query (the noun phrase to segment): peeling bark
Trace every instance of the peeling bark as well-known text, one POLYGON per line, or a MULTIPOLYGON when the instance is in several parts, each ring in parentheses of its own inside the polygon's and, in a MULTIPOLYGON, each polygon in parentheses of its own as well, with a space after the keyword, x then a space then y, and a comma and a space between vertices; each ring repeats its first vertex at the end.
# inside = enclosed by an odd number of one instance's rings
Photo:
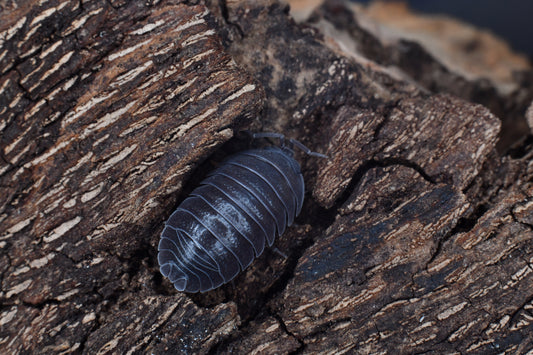
POLYGON ((506 128, 521 113, 520 122, 530 122, 532 91, 525 72, 515 91, 506 96, 482 80, 472 81, 450 71, 416 42, 387 43, 360 26, 344 3, 329 0, 303 24, 294 23, 285 5, 273 1, 37 2, 6 3, 0 17, 0 236, 0 348, 3 353, 291 353, 421 353, 525 353, 533 348, 533 203, 533 155, 530 137, 501 144, 515 135, 506 128), (231 284, 201 295, 178 294, 159 273, 156 258, 162 223, 217 159, 247 143, 232 138, 241 128, 281 132, 330 157, 324 160, 299 154, 308 191, 301 217, 275 244, 288 258, 267 251, 231 284))

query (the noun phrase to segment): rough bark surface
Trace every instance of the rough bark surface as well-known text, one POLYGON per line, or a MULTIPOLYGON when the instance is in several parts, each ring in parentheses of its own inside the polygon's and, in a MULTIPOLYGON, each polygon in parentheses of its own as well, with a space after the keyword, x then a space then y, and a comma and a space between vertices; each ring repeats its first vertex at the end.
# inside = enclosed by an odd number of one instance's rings
POLYGON ((386 42, 359 25, 355 14, 342 2, 328 1, 303 24, 295 23, 286 6, 274 1, 129 1, 45 2, 5 2, 0 16, 0 303, 0 349, 2 353, 343 353, 526 353, 533 350, 533 148, 531 137, 506 128, 532 121, 532 71, 522 73, 511 93, 503 93, 488 81, 467 79, 445 67, 418 43, 401 39, 386 42), (267 251, 231 284, 205 294, 180 294, 159 274, 156 256, 163 221, 217 160, 247 143, 231 137, 241 128, 281 132, 330 157, 325 160, 299 155, 308 191, 301 217, 275 244, 288 258, 267 251))

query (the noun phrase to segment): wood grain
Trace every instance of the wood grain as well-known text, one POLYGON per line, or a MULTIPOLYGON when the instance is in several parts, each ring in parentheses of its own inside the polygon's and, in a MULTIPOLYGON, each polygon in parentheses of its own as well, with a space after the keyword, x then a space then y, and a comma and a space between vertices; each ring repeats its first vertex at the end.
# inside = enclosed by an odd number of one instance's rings
MULTIPOLYGON (((20 322, 19 329, 37 327, 39 341, 30 341, 27 334, 14 332, 16 343, 5 344, 8 351, 36 350, 51 339, 50 351, 65 350, 59 342, 66 332, 79 333, 79 329, 68 330, 60 319, 67 319, 81 329, 90 330, 99 320, 89 316, 95 309, 79 309, 76 305, 103 297, 96 291, 130 273, 120 265, 150 243, 148 236, 157 228, 175 203, 183 181, 205 157, 233 135, 231 127, 252 117, 261 106, 261 91, 224 51, 212 26, 208 8, 201 6, 164 6, 151 8, 138 1, 115 10, 106 2, 92 3, 81 9, 78 2, 31 6, 18 23, 8 29, 2 47, 10 50, 3 65, 6 106, 2 116, 2 172, 1 195, 2 247, 6 255, 2 285, 2 302, 13 307, 8 312, 9 318, 20 322), (55 324, 59 331, 51 332, 39 322, 32 305, 57 314, 42 322, 55 324), (28 53, 25 47, 42 42, 34 33, 47 37, 48 42, 28 53), (55 23, 50 34, 37 30, 50 22, 55 23), (34 316, 20 318, 29 309, 34 316), (13 43, 21 50, 12 50, 13 43)), ((76 350, 75 343, 69 343, 70 350, 76 350)))
POLYGON ((1 353, 230 353, 501 353, 526 354, 533 349, 532 147, 528 138, 501 145, 499 139, 514 137, 507 128, 518 115, 522 121, 533 96, 527 72, 516 78, 516 91, 504 96, 484 81, 473 81, 448 71, 417 42, 385 43, 358 24, 355 16, 343 2, 329 0, 300 25, 291 18, 288 7, 277 1, 107 1, 69 2, 28 0, 1 3, 0 26, 0 347, 1 353), (281 132, 328 156, 325 160, 296 152, 306 183, 306 200, 299 219, 275 244, 288 258, 268 250, 231 284, 205 294, 179 294, 159 273, 156 256, 161 227, 175 207, 208 171, 211 163, 251 143, 232 137, 241 129, 281 132))

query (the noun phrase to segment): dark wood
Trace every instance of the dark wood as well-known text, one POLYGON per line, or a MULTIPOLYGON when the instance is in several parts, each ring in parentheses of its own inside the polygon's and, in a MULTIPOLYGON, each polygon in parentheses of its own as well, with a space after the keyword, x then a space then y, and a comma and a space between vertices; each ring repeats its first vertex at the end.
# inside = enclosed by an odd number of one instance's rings
POLYGON ((448 70, 416 42, 384 43, 360 26, 344 3, 329 0, 303 24, 296 24, 285 6, 276 1, 142 1, 36 2, 5 2, 0 16, 0 303, 0 348, 2 353, 378 353, 526 353, 533 349, 533 178, 531 135, 507 131, 513 117, 530 122, 533 90, 528 84, 533 73, 522 73, 515 92, 503 94, 484 81, 470 81, 448 70), (156 255, 163 222, 214 161, 248 143, 232 137, 241 129, 281 132, 330 157, 322 159, 299 154, 308 191, 301 217, 275 244, 288 258, 268 250, 231 284, 205 294, 180 294, 159 274, 156 255), (356 52, 323 34, 328 25, 357 47, 356 52))

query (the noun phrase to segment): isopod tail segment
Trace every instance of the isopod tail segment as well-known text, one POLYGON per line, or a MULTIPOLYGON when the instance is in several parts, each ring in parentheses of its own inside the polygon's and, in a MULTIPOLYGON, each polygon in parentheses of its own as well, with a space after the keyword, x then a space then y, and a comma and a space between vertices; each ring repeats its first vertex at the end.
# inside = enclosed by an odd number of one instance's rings
POLYGON ((280 139, 280 147, 284 150, 292 154, 294 151, 294 147, 296 147, 303 151, 306 155, 313 156, 321 158, 328 158, 328 156, 311 150, 298 140, 292 138, 288 139, 283 134, 274 132, 252 132, 247 130, 241 131, 249 136, 253 139, 268 138, 280 139))
POLYGON ((188 281, 188 276, 182 272, 176 267, 170 264, 165 264, 160 267, 160 271, 164 277, 167 277, 173 283, 175 288, 180 291, 184 291, 188 281))

